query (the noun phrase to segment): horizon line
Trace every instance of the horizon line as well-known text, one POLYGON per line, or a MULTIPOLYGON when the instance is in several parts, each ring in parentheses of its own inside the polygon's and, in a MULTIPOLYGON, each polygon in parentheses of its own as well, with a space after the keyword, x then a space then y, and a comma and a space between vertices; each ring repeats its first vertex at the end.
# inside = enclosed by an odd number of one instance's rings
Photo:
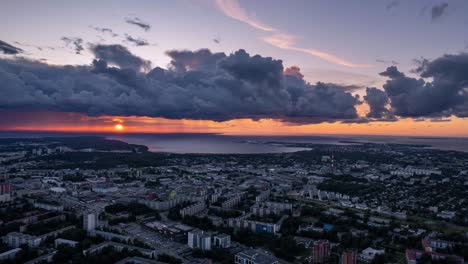
POLYGON ((207 135, 230 136, 237 136, 246 137, 250 136, 255 137, 288 137, 321 136, 325 137, 340 136, 352 136, 385 137, 397 137, 420 138, 436 138, 438 139, 447 138, 468 139, 468 135, 421 135, 393 134, 346 134, 334 133, 324 134, 314 133, 292 134, 247 134, 231 133, 209 132, 129 132, 107 131, 71 131, 49 130, 1 130, 0 128, 0 133, 45 133, 68 134, 100 134, 117 136, 120 135, 176 135, 207 135))

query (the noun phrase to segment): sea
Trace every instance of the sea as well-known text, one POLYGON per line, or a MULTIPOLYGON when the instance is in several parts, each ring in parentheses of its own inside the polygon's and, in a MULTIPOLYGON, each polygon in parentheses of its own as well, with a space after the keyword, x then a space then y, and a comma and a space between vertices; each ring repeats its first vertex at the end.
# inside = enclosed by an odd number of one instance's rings
POLYGON ((0 138, 29 138, 46 137, 69 136, 102 136, 108 138, 122 141, 133 144, 146 145, 152 152, 185 153, 242 154, 271 153, 282 153, 308 150, 308 148, 288 146, 287 144, 294 143, 345 145, 364 143, 381 143, 427 145, 427 148, 468 152, 468 138, 456 137, 416 137, 394 136, 358 135, 314 135, 292 136, 247 136, 201 133, 145 134, 121 133, 123 134, 111 133, 106 134, 100 133, 73 133, 51 132, 0 132, 0 138))

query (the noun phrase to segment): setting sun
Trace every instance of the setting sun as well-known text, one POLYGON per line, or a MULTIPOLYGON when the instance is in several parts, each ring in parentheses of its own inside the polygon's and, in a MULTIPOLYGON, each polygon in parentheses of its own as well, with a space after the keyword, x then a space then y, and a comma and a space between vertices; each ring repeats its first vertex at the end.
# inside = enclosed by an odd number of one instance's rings
POLYGON ((122 131, 124 128, 122 124, 116 124, 114 127, 114 129, 118 131, 122 131))

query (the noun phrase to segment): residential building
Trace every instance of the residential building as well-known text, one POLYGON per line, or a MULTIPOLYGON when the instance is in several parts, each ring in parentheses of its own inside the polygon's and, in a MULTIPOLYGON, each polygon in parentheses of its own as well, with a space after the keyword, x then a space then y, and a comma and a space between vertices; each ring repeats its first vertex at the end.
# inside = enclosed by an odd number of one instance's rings
POLYGON ((33 204, 35 208, 39 208, 50 211, 64 211, 64 209, 63 205, 52 203, 36 202, 33 204))
POLYGON ((224 248, 229 248, 231 245, 231 236, 226 234, 218 234, 213 237, 213 244, 215 247, 224 248))
POLYGON ((1 183, 0 184, 0 202, 9 202, 11 199, 11 185, 8 183, 3 182, 1 183))
POLYGON ((375 257, 377 255, 385 254, 385 250, 384 249, 380 250, 369 247, 365 249, 364 249, 359 256, 361 260, 368 262, 372 261, 375 257))
POLYGON ((190 248, 195 249, 200 249, 204 251, 208 251, 211 250, 211 235, 208 234, 202 231, 197 230, 193 230, 189 232, 188 233, 188 241, 187 243, 190 248))
POLYGON ((184 208, 179 211, 179 212, 182 217, 194 215, 206 209, 206 207, 205 203, 201 202, 199 202, 197 203, 192 205, 184 208))
POLYGON ((19 248, 14 248, 16 249, 12 249, 2 253, 0 253, 0 261, 1 261, 14 258, 18 252, 19 252, 23 249, 19 248))
POLYGON ((329 259, 330 255, 330 242, 327 240, 318 240, 314 242, 313 247, 313 263, 316 264, 323 263, 327 263, 329 259))
POLYGON ((22 245, 26 245, 31 248, 35 248, 39 246, 41 242, 41 238, 34 236, 17 232, 13 232, 9 233, 3 238, 5 243, 10 247, 14 248, 18 248, 22 245))
POLYGON ((419 259, 424 255, 426 254, 430 256, 432 260, 437 261, 442 261, 447 259, 451 259, 453 262, 450 263, 464 264, 464 258, 463 258, 459 256, 446 254, 442 253, 432 252, 426 252, 421 250, 411 249, 407 249, 405 253, 406 259, 408 264, 417 264, 419 259))
POLYGON ((241 195, 235 195, 235 196, 225 201, 221 204, 221 207, 225 209, 229 209, 235 206, 240 203, 241 199, 241 195))
POLYGON ((55 239, 54 243, 55 247, 58 247, 60 245, 66 245, 72 247, 76 247, 79 243, 79 242, 71 240, 64 239, 60 238, 56 238, 58 239, 55 239))
POLYGON ((341 264, 356 264, 357 262, 358 257, 358 253, 356 249, 346 249, 341 255, 341 264))
POLYGON ((260 251, 260 250, 249 249, 240 252, 235 255, 235 264, 277 264, 279 263, 276 257, 268 253, 260 251))
POLYGON ((96 212, 90 211, 86 211, 83 215, 83 229, 87 231, 91 231, 95 229, 97 227, 98 221, 98 216, 96 212))

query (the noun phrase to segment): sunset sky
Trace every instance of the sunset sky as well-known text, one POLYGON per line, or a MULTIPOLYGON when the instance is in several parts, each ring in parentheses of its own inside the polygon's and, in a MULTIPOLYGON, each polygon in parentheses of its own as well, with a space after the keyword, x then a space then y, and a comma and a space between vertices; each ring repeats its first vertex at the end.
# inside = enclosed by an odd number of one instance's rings
POLYGON ((92 132, 150 132, 161 133, 184 132, 206 132, 233 134, 380 134, 393 135, 468 136, 468 15, 468 0, 452 0, 313 1, 307 0, 223 0, 119 1, 5 0, 0 10, 4 23, 0 35, 0 130, 92 132))

